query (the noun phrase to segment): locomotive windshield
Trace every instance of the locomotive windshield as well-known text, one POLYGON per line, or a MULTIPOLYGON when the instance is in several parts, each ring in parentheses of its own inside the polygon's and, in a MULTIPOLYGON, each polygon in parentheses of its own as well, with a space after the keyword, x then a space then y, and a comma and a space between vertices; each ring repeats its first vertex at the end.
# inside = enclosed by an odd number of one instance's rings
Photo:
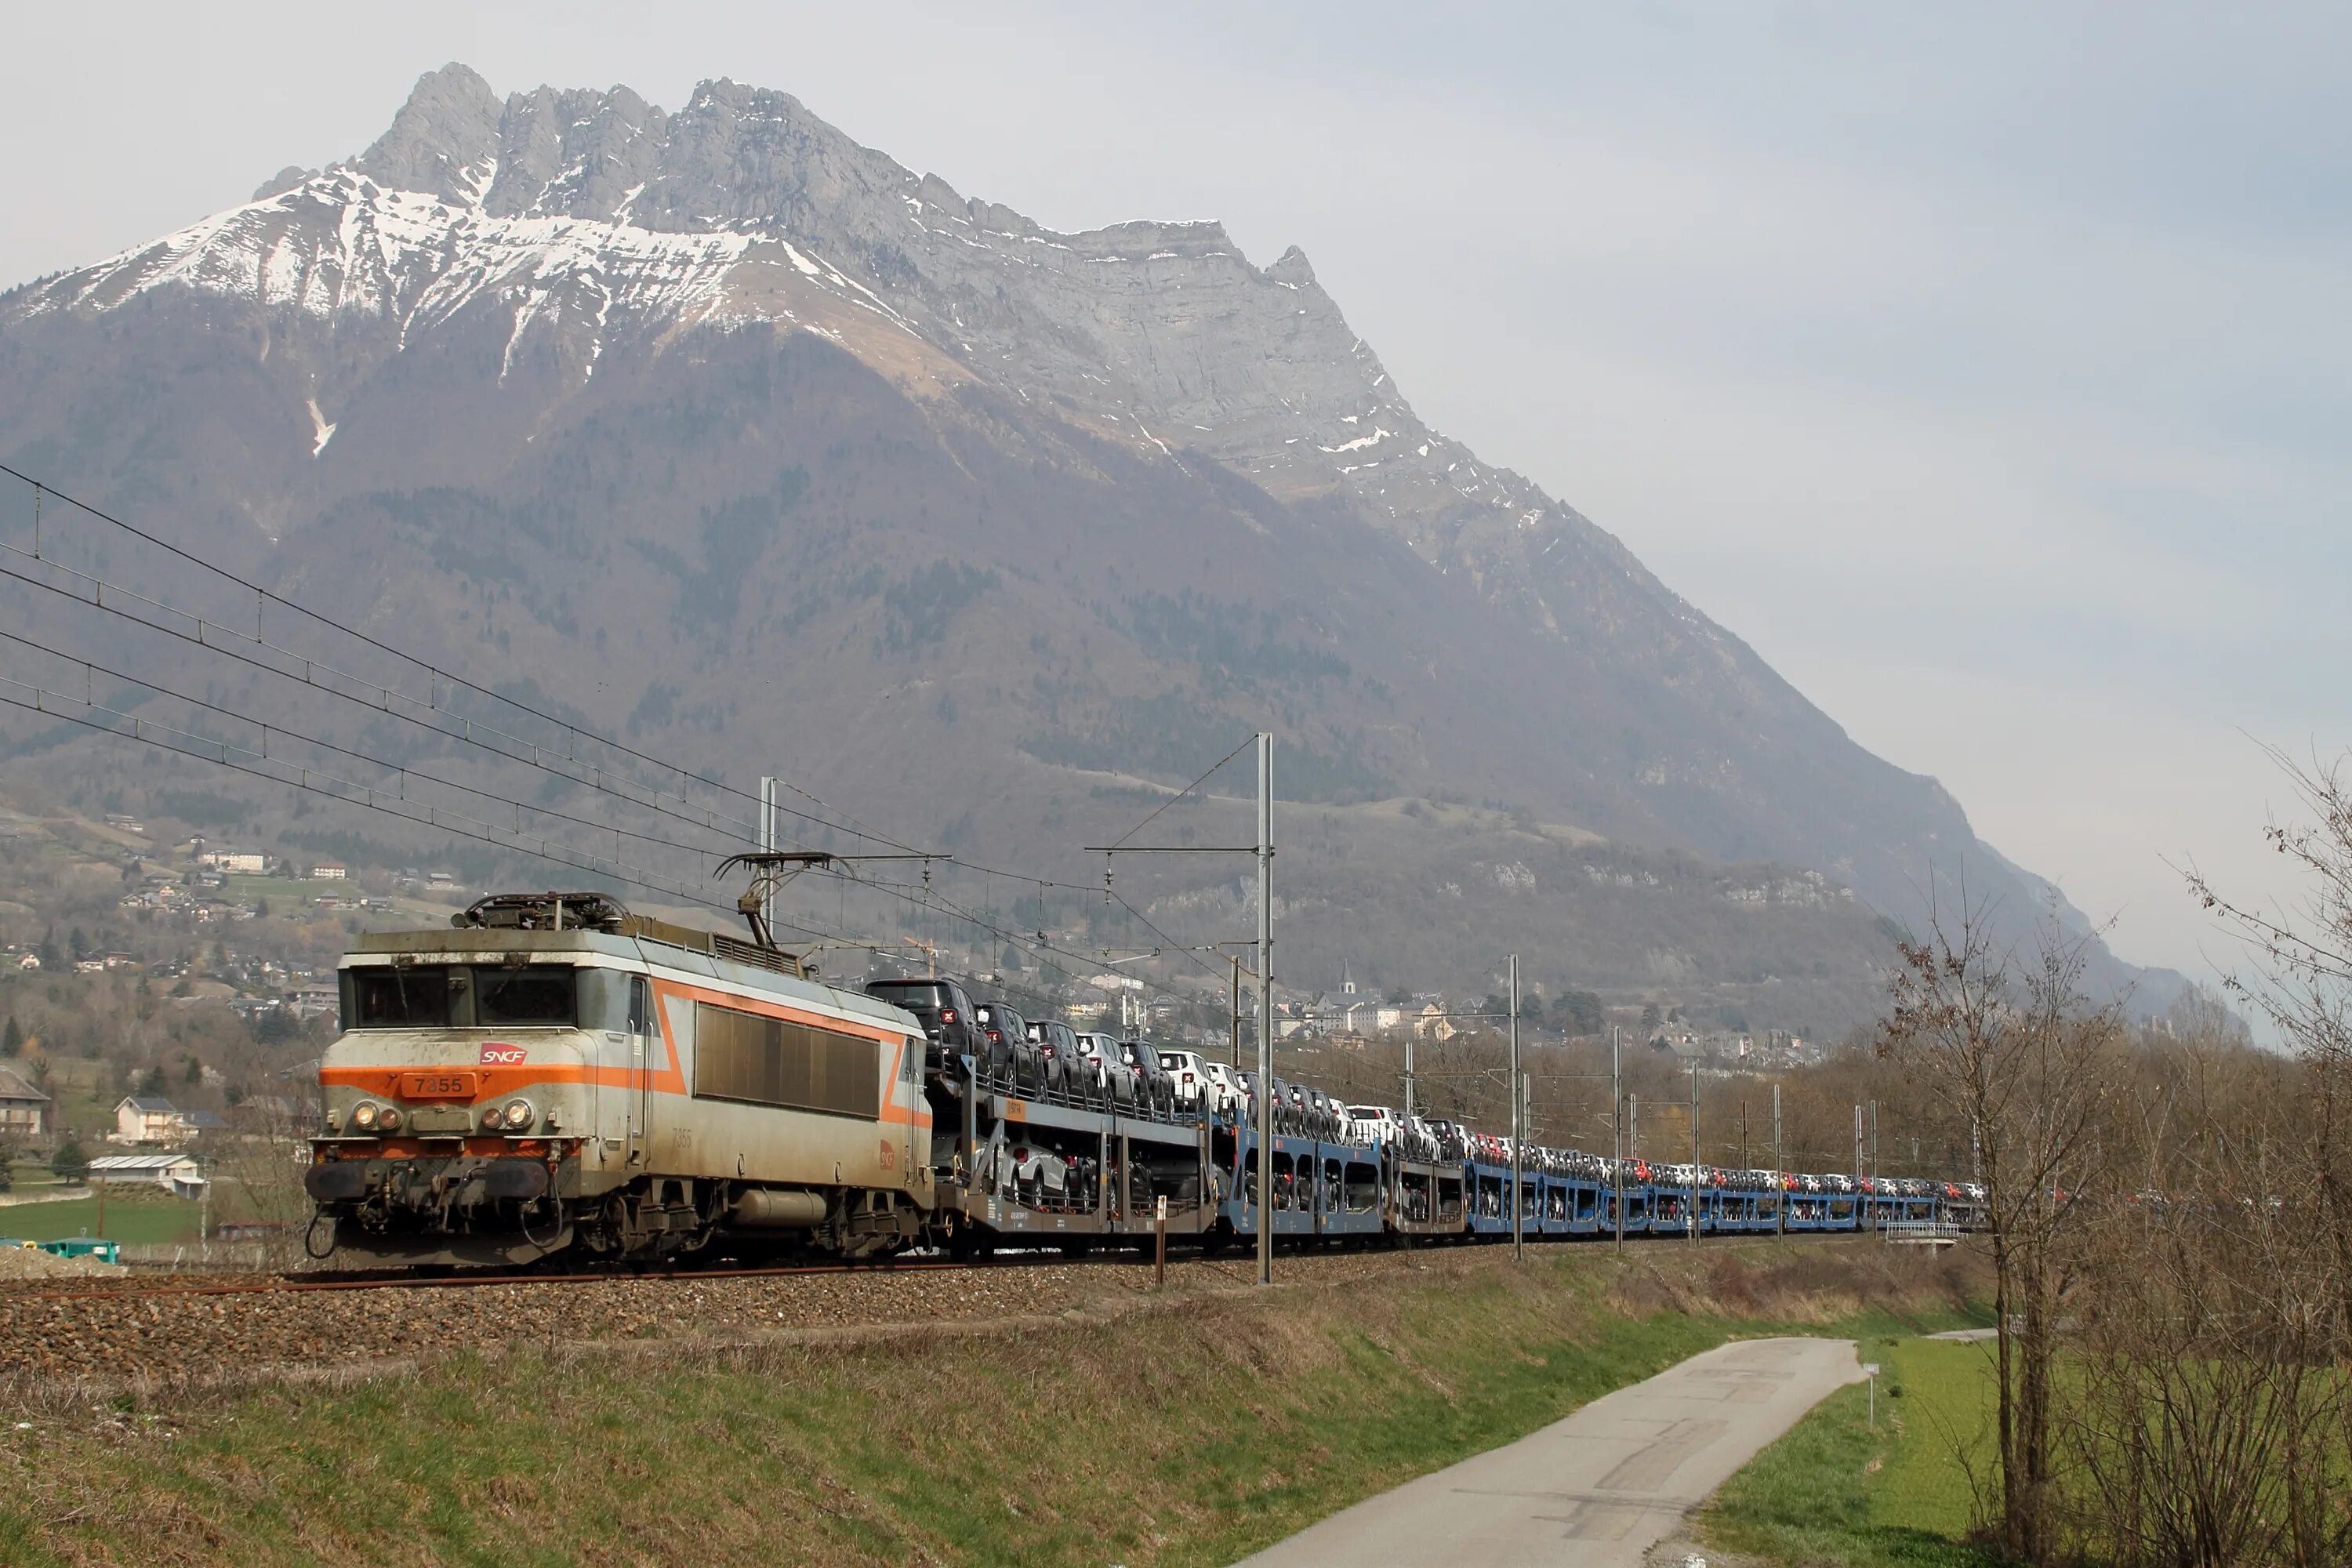
POLYGON ((442 1027, 449 1023, 447 971, 443 968, 381 966, 346 970, 343 1023, 345 1029, 442 1027))
POLYGON ((573 1026, 579 1014, 575 969, 569 965, 527 965, 514 968, 370 965, 344 971, 343 1028, 350 1029, 544 1026, 573 1026))
POLYGON ((474 972, 476 1023, 480 1026, 570 1026, 576 1013, 575 971, 571 965, 537 965, 508 970, 478 969, 474 972))

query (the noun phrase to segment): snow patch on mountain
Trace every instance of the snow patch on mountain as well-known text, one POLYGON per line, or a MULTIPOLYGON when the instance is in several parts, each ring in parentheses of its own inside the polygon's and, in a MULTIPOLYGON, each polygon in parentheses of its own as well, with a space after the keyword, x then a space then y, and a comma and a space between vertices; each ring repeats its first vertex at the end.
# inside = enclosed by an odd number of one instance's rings
POLYGON ((317 177, 272 199, 248 204, 36 289, 21 311, 111 309, 142 293, 173 284, 325 319, 344 315, 394 317, 415 326, 445 320, 485 294, 510 298, 522 314, 548 308, 550 293, 573 280, 594 278, 609 285, 613 301, 652 314, 693 320, 722 300, 728 273, 758 241, 736 233, 677 234, 571 218, 493 218, 419 193, 387 190, 363 176, 341 172, 317 177))
POLYGON ((321 454, 336 431, 337 425, 327 421, 315 396, 307 400, 307 408, 312 420, 314 437, 311 454, 314 458, 321 454))
POLYGON ((1152 430, 1194 430, 1201 452, 1283 498, 1349 491, 1441 571, 1460 563, 1546 626, 1556 622, 1547 594, 1573 596, 1594 570, 1682 607, 1612 540, 1517 474, 1487 467, 1420 421, 1295 247, 1263 270, 1241 256, 1218 224, 1137 222, 1062 235, 856 144, 784 92, 707 82, 673 115, 627 92, 540 89, 499 100, 477 74, 455 64, 424 79, 384 137, 356 160, 319 174, 282 174, 261 198, 77 273, 0 299, 0 317, 101 310, 175 285, 346 328, 389 323, 394 353, 462 318, 495 333, 501 384, 551 344, 575 377, 591 378, 615 341, 663 341, 684 327, 768 320, 822 333, 885 371, 942 385, 939 356, 1026 404, 1035 393, 1156 460, 1181 461, 1152 430), (928 346, 918 355, 858 331, 861 319, 928 346), (1577 560, 1538 584, 1503 563, 1577 560), (1574 550, 1547 549, 1563 528, 1574 550))

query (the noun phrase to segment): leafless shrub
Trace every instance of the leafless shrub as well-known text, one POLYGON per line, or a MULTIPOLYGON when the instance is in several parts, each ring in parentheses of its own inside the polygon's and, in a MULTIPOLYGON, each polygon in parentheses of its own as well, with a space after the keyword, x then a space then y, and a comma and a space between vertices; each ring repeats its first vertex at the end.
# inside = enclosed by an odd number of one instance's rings
POLYGON ((2339 764, 2300 769, 2280 757, 2310 815, 2307 824, 2270 826, 2268 839, 2310 889, 2304 905, 2278 911, 2227 900, 2192 872, 2192 891, 2247 943, 2257 973, 2231 981, 2231 993, 2270 1019, 2293 1055, 2254 1051, 2215 1009, 2196 1010, 2134 1059, 2123 1111, 2108 1127, 2111 1169, 2128 1179, 2078 1255, 2064 1336, 2070 1385, 2061 1436, 2068 1474, 2060 1514, 2071 1550, 2124 1568, 2210 1568, 2279 1564, 2307 1568, 2352 1561, 2352 795, 2339 764))
POLYGON ((2345 1340, 2324 1258, 2311 1247, 2316 1215, 2294 1161, 2281 1160, 2266 1141, 2230 1142, 2195 1179, 2143 1194, 2120 1222, 2102 1230, 2071 1304, 2067 1364, 2078 1381, 2065 1403, 2066 1525, 2078 1545, 2121 1568, 2220 1568, 2238 1564, 2320 1565, 2352 1561, 2352 1517, 2344 1496, 2345 1340))
POLYGON ((212 1173, 240 1189, 247 1210, 264 1227, 258 1239, 258 1266, 266 1271, 284 1271, 302 1265, 302 1232, 314 1210, 301 1182, 309 1163, 308 1132, 316 1121, 292 1101, 264 1097, 246 1103, 232 1111, 230 1131, 213 1149, 212 1173))
POLYGON ((2104 1131, 2112 1111, 2123 1028, 2116 1005, 2096 1006, 2083 993, 2089 937, 2066 934, 2053 912, 2041 922, 2032 950, 2023 954, 1997 946, 1988 908, 1966 902, 1952 916, 1936 911, 1926 941, 1902 943, 1877 1051, 1902 1067, 1969 1130, 1986 1200, 1986 1239, 1993 1262, 1997 1321, 1996 1474, 1979 1497, 1984 1527, 2010 1556, 2035 1563, 2052 1561, 2057 1458, 2053 1446, 2053 1384, 2060 1313, 2076 1247, 2107 1192, 2104 1131))

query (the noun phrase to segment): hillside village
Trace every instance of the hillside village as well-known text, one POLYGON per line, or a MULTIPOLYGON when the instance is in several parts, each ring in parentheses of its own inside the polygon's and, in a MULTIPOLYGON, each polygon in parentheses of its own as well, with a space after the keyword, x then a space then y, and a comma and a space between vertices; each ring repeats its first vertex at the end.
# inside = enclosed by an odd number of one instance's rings
MULTIPOLYGON (((440 925, 477 893, 450 868, 364 867, 324 856, 310 858, 121 812, 96 815, 0 809, 0 1138, 18 1158, 46 1162, 71 1145, 82 1158, 204 1149, 258 1127, 291 1131, 310 1095, 306 1070, 336 1026, 335 961, 352 932, 368 926, 440 925)), ((1233 1037, 1230 990, 1191 970, 1160 975, 1048 973, 991 943, 942 941, 893 958, 856 957, 876 973, 943 963, 1043 1016, 1223 1054, 1233 1037)), ((1820 1059, 1819 1044, 1784 1030, 1754 1027, 1732 1007, 1657 995, 1632 996, 1535 984, 1522 994, 1520 1038, 1532 1048, 1620 1037, 1627 1050, 1734 1071, 1782 1068, 1820 1059)), ((1503 995, 1361 985, 1346 962, 1325 987, 1277 1003, 1277 1036, 1294 1049, 1389 1060, 1407 1046, 1441 1047, 1501 1033, 1508 1025, 1503 995)), ((1095 940, 1087 929, 1054 933, 1070 950, 1095 940)))
POLYGON ((134 1179, 192 1196, 187 1166, 151 1156, 188 1152, 214 1160, 255 1135, 278 1141, 305 1123, 315 1091, 309 1068, 336 1026, 335 958, 360 923, 444 922, 457 898, 451 873, 359 874, 334 858, 299 861, 117 813, 98 816, 16 807, 0 813, 0 1173, 9 1157, 99 1179, 134 1179))

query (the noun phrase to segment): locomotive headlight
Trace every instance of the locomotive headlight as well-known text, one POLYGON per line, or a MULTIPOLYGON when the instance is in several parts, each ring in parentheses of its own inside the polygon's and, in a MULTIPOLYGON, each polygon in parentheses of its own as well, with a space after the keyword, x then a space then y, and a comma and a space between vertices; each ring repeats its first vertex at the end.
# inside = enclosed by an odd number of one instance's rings
POLYGON ((532 1123, 535 1114, 533 1107, 525 1100, 518 1099, 509 1103, 505 1109, 503 1121, 509 1130, 521 1130, 529 1128, 532 1123))
POLYGON ((373 1130, 378 1123, 379 1107, 373 1102, 363 1101, 353 1109, 351 1117, 352 1126, 362 1131, 373 1130))
POLYGON ((482 1125, 485 1131, 497 1131, 502 1128, 505 1112, 505 1108, 494 1104, 485 1107, 482 1115, 482 1125))
POLYGON ((394 1106, 384 1106, 379 1113, 376 1121, 381 1130, 388 1132, 397 1131, 403 1121, 402 1113, 398 1108, 394 1106))

